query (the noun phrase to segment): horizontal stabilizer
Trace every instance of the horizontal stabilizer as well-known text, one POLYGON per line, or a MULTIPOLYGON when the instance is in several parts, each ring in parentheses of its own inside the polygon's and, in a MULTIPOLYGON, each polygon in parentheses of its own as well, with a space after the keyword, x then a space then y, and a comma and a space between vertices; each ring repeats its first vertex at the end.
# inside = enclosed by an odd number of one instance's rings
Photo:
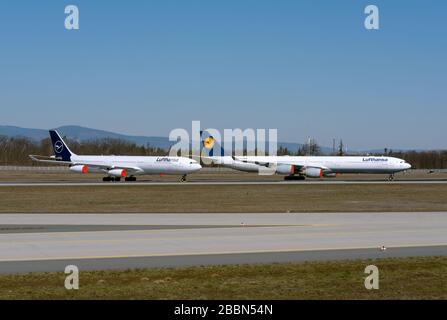
POLYGON ((69 165, 73 163, 69 161, 65 161, 57 160, 54 158, 46 156, 34 155, 29 155, 29 156, 33 161, 45 163, 49 163, 63 165, 69 165))

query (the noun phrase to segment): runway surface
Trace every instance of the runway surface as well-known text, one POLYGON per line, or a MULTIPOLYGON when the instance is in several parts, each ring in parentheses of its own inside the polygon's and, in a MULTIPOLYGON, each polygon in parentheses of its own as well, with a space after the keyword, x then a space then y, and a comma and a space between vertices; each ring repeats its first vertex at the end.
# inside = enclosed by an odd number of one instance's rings
POLYGON ((322 180, 314 181, 310 180, 298 181, 225 181, 203 181, 171 182, 163 182, 159 181, 149 182, 63 182, 6 182, 0 183, 0 187, 48 187, 99 186, 105 186, 118 187, 129 186, 133 187, 142 186, 196 186, 235 185, 359 185, 363 184, 372 185, 409 184, 447 184, 447 179, 445 180, 397 180, 393 181, 379 180, 322 180))
POLYGON ((429 255, 447 255, 447 212, 417 213, 282 213, 260 214, 255 213, 239 214, 0 214, 0 273, 43 271, 62 271, 67 264, 75 264, 83 270, 92 269, 121 269, 141 267, 168 267, 213 264, 299 261, 429 255), (378 248, 386 246, 384 251, 378 248))

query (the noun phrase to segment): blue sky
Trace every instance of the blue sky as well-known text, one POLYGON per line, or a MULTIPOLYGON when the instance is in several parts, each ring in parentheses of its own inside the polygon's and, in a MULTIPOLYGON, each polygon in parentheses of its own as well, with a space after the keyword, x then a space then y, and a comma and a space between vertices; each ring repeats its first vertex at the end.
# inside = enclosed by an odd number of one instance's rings
POLYGON ((190 128, 192 120, 200 120, 204 127, 223 128, 277 128, 280 141, 301 142, 313 135, 322 145, 332 146, 332 138, 343 138, 350 148, 447 148, 446 122, 447 118, 447 2, 439 0, 398 1, 326 0, 303 1, 293 0, 224 0, 94 1, 17 1, 0 2, 0 92, 1 124, 38 128, 47 128, 75 124, 130 134, 167 136, 172 128, 190 128), (364 9, 367 4, 376 4, 380 10, 380 31, 368 31, 363 27, 364 9), (64 27, 64 7, 69 4, 78 5, 80 12, 80 31, 67 31, 64 27))

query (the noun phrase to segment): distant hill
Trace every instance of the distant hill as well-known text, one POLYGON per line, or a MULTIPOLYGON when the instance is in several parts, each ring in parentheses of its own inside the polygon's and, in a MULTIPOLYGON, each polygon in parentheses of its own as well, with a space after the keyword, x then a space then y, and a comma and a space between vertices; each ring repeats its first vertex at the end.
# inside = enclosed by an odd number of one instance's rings
MULTIPOLYGON (((167 137, 147 136, 136 136, 121 134, 113 132, 72 125, 57 127, 56 128, 62 135, 75 140, 84 141, 108 138, 118 139, 132 142, 138 145, 148 145, 159 148, 168 149, 173 144, 167 137)), ((33 140, 38 141, 48 137, 48 130, 41 129, 23 128, 15 126, 0 125, 0 136, 15 137, 25 137, 33 140)), ((292 152, 295 152, 304 145, 302 143, 284 142, 278 142, 278 148, 282 146, 292 152)), ((382 153, 384 150, 364 150, 360 151, 350 150, 350 153, 366 154, 371 153, 382 153)), ((321 152, 324 154, 329 154, 332 152, 332 148, 321 146, 321 152)), ((395 151, 400 150, 396 148, 395 151)))
MULTIPOLYGON (((173 144, 167 137, 141 136, 134 136, 121 134, 113 132, 95 129, 80 126, 70 125, 68 126, 63 126, 56 128, 62 135, 75 140, 84 141, 108 138, 118 139, 132 142, 138 145, 146 145, 148 144, 153 147, 157 147, 167 149, 173 144)), ((20 128, 22 127, 0 125, 0 136, 15 137, 25 137, 35 141, 39 141, 45 138, 48 138, 48 130, 40 129, 20 128)), ((288 149, 293 152, 295 152, 303 145, 299 143, 282 143, 280 142, 278 147, 281 146, 288 149)), ((322 152, 327 152, 326 148, 322 148, 322 152)))
POLYGON ((15 137, 24 137, 39 141, 47 137, 48 137, 48 131, 40 129, 32 129, 24 128, 13 126, 6 126, 0 125, 0 136, 15 137))
MULTIPOLYGON (((77 126, 70 125, 68 126, 63 126, 56 128, 60 133, 62 135, 74 140, 83 141, 110 138, 124 140, 132 142, 138 145, 145 145, 149 144, 153 147, 157 147, 167 149, 172 145, 168 138, 162 137, 157 137, 135 136, 120 134, 112 132, 77 126)), ((34 140, 39 141, 45 138, 49 137, 48 130, 23 128, 12 126, 0 126, 0 136, 15 137, 25 137, 34 140)))

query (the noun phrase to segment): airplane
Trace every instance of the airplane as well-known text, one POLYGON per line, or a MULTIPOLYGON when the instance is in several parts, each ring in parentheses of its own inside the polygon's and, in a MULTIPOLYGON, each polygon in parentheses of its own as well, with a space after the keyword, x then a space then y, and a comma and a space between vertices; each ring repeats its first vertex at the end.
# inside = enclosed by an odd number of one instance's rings
POLYGON ((107 156, 89 155, 77 155, 71 151, 59 134, 56 130, 49 130, 55 156, 47 157, 30 155, 30 158, 35 161, 69 165, 69 170, 78 173, 86 173, 90 172, 105 173, 107 176, 103 178, 103 181, 120 181, 122 177, 127 181, 136 181, 136 176, 152 174, 157 174, 182 175, 180 181, 186 181, 186 175, 197 171, 201 169, 201 165, 195 160, 186 157, 154 156, 117 156, 111 155, 107 156))
POLYGON ((214 137, 202 131, 201 136, 202 147, 201 154, 201 159, 208 159, 215 164, 241 171, 248 172, 270 172, 285 175, 284 180, 303 180, 306 178, 321 178, 326 177, 331 178, 335 177, 339 174, 350 173, 389 174, 389 180, 394 180, 394 174, 411 168, 410 164, 404 160, 399 158, 383 156, 235 156, 227 154, 214 137))

